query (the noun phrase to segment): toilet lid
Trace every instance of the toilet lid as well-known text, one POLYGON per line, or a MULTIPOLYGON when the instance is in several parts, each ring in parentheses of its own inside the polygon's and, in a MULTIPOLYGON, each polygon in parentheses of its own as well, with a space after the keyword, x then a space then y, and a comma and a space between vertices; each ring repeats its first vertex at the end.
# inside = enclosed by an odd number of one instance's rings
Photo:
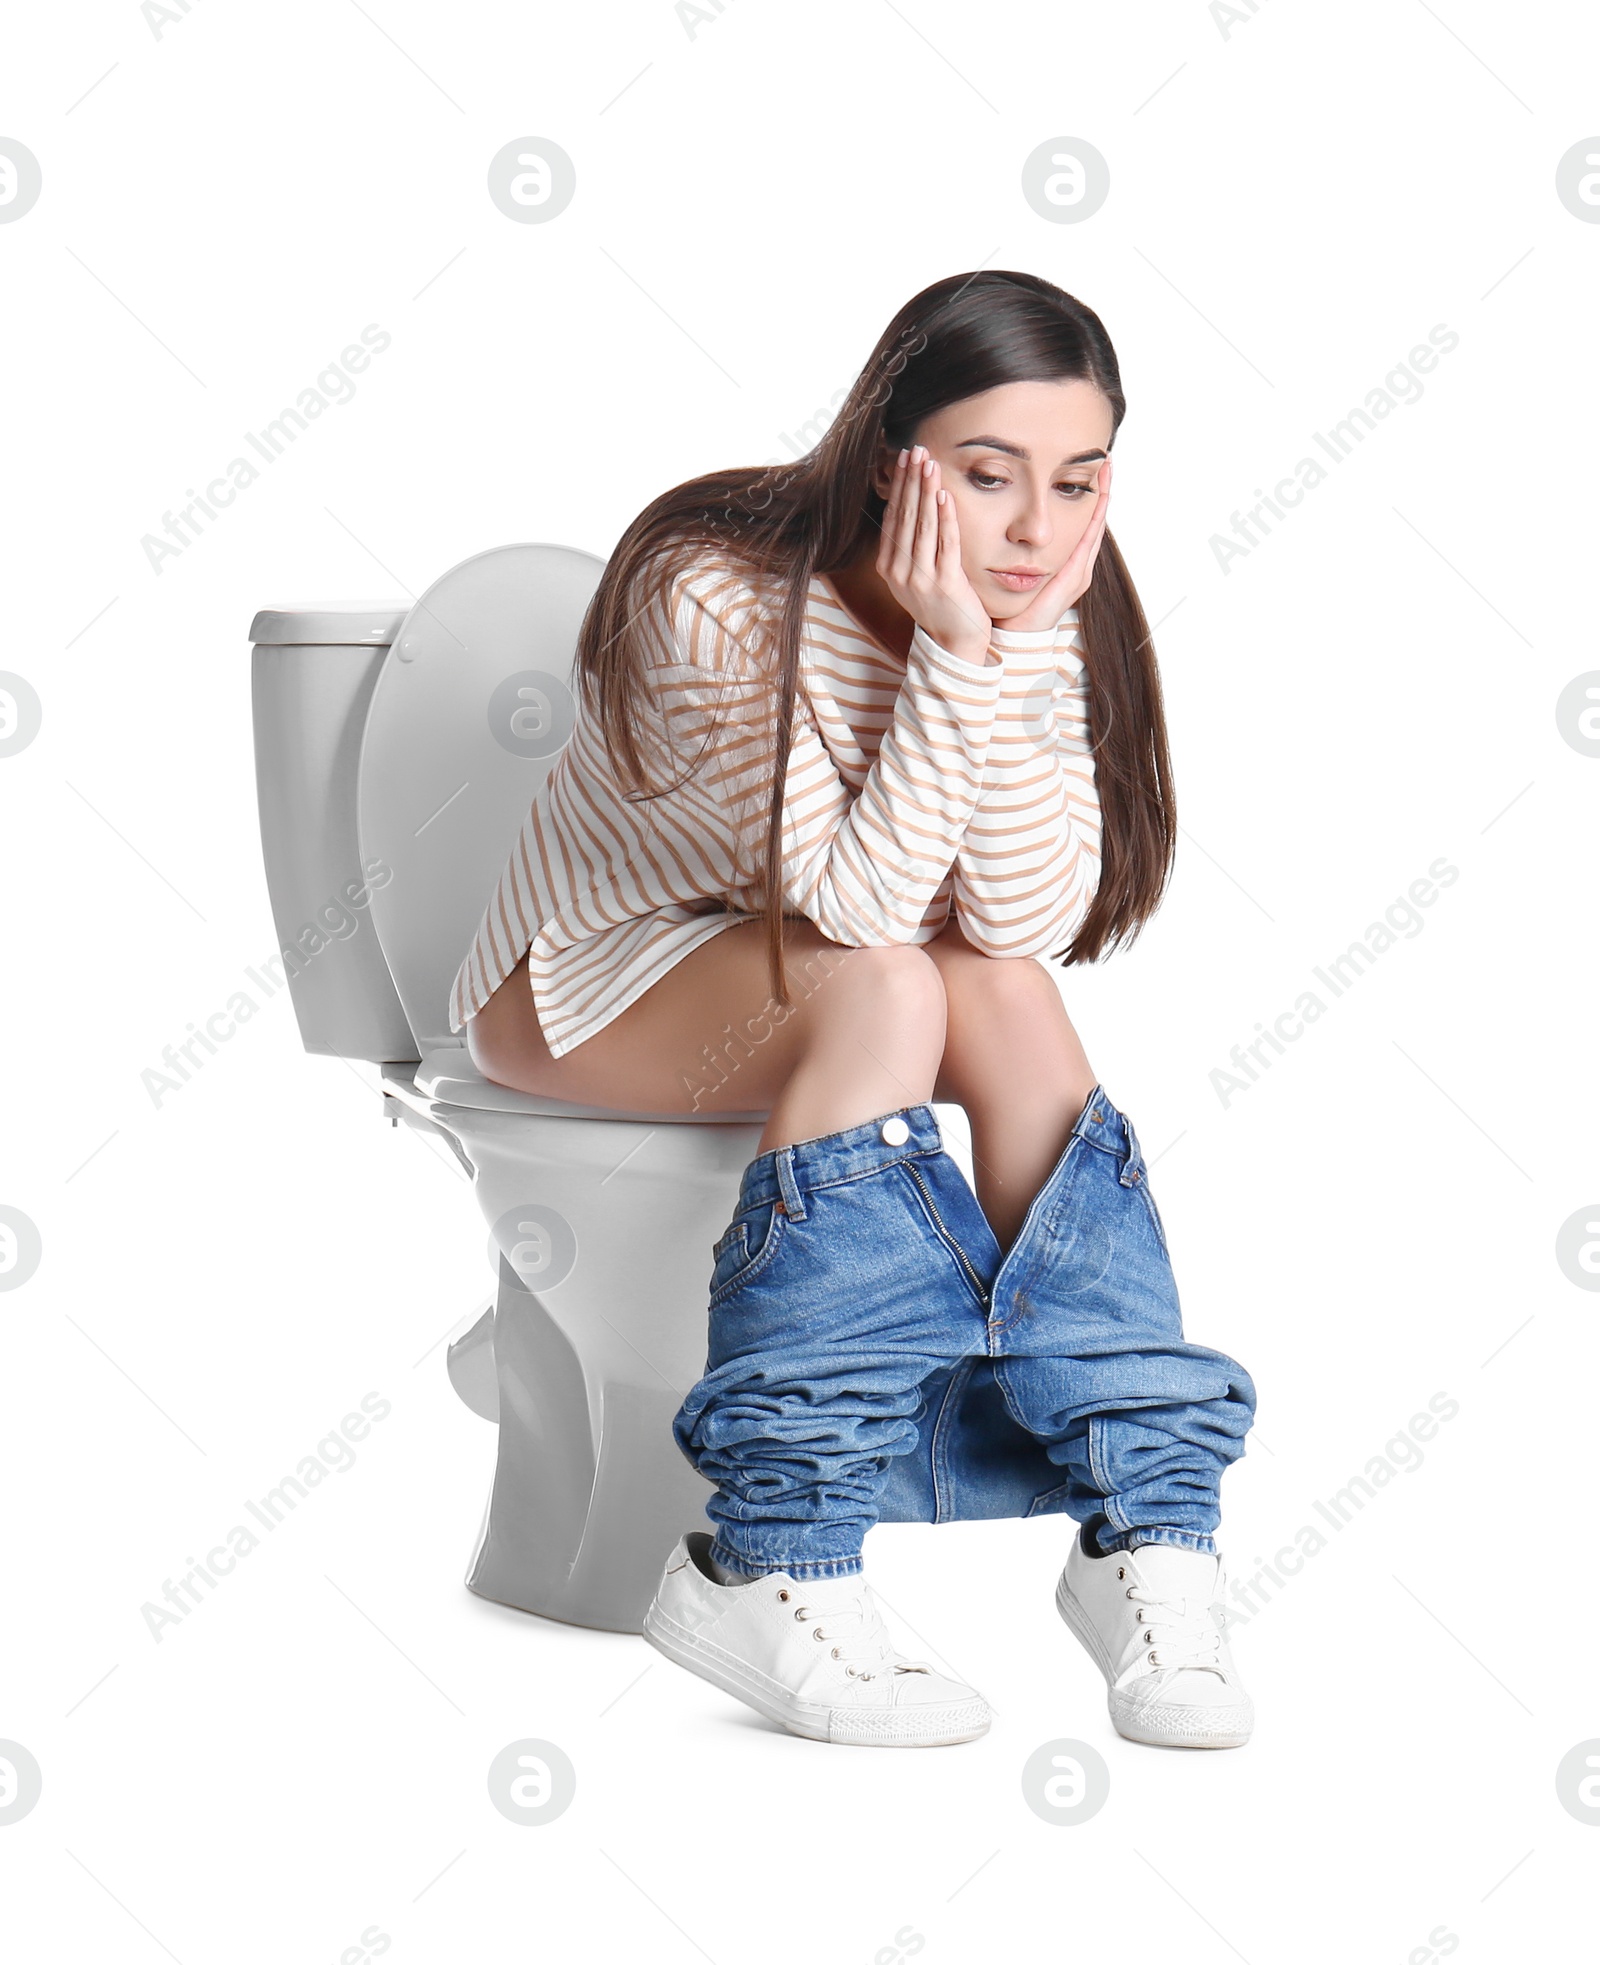
POLYGON ((410 604, 404 600, 325 602, 306 604, 285 603, 259 610, 252 621, 248 639, 255 645, 322 645, 333 646, 368 645, 389 646, 403 623, 410 604))
POLYGON ((449 1028, 449 993, 534 798, 569 737, 575 718, 573 662, 579 628, 605 563, 595 555, 570 547, 522 542, 488 550, 460 563, 435 582, 406 613, 376 682, 362 742, 357 791, 358 838, 369 881, 374 858, 385 863, 393 876, 371 887, 371 916, 421 1057, 464 1044, 449 1028))

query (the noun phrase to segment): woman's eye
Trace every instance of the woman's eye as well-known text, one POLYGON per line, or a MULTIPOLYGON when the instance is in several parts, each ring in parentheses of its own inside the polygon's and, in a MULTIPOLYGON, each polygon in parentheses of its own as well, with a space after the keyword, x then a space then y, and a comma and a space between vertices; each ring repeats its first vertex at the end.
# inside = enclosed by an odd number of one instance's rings
MULTIPOLYGON (((1010 481, 999 476, 970 470, 967 474, 969 482, 979 489, 989 489, 1006 485, 1010 481)), ((1092 492, 1093 486, 1072 482, 1064 482, 1057 485, 1055 489, 1069 494, 1071 502, 1078 502, 1083 496, 1092 492)))

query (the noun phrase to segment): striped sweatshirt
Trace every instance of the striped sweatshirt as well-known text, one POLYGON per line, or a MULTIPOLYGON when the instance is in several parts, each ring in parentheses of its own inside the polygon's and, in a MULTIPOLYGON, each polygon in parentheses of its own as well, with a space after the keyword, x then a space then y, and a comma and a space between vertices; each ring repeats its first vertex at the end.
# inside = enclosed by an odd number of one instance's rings
MULTIPOLYGON (((800 675, 784 799, 783 907, 845 946, 926 944, 955 916, 967 939, 995 958, 1060 954, 1087 913, 1100 873, 1100 826, 1076 608, 1052 630, 1024 633, 995 627, 984 666, 950 653, 917 626, 905 657, 869 637, 820 573, 810 583, 800 645, 800 675)), ((450 1030, 460 1030, 526 953, 537 1018, 551 1056, 561 1057, 607 1025, 691 950, 727 928, 758 917, 778 708, 775 674, 761 656, 777 603, 725 559, 705 550, 673 580, 666 599, 671 632, 647 637, 667 659, 650 659, 642 731, 654 785, 672 787, 656 799, 625 801, 598 729, 580 707, 573 734, 534 800, 451 989, 450 1030)))

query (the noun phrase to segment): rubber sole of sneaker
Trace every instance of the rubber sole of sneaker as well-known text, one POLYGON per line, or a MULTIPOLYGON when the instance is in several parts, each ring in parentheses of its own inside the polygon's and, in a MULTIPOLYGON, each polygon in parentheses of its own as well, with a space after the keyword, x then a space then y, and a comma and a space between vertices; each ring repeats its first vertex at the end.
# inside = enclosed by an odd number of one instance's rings
POLYGON ((1251 1708, 1169 1705, 1164 1708, 1164 1724, 1152 1726, 1115 1689, 1115 1672, 1091 1619, 1067 1588, 1064 1572, 1056 1585, 1055 1598, 1058 1613, 1097 1665, 1108 1686, 1108 1709, 1114 1728, 1124 1737, 1141 1744, 1205 1748, 1228 1748, 1247 1744, 1254 1726, 1251 1708))
POLYGON ((643 1619, 642 1636, 660 1653, 799 1736, 829 1743, 874 1746, 935 1746, 961 1743, 981 1737, 990 1727, 992 1714, 981 1697, 944 1704, 877 1709, 830 1706, 797 1700, 778 1683, 723 1648, 710 1643, 681 1625, 653 1601, 643 1619))

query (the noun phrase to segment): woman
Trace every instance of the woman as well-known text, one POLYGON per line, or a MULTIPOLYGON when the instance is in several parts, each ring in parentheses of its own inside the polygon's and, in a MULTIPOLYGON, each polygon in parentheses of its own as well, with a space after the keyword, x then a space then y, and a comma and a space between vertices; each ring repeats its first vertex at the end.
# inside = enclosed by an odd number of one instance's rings
POLYGON ((1128 1738, 1161 1744, 1238 1746, 1253 1723, 1219 1623, 1218 1484, 1254 1417, 1254 1385, 1233 1359, 1184 1340, 1163 1230, 1133 1127, 1100 1087, 1044 960, 1090 961, 1136 933, 1163 893, 1176 833, 1160 689, 1143 610, 1106 524, 1113 438, 1126 410, 1115 357, 1098 317, 1060 289, 1024 273, 985 271, 936 282, 895 316, 824 439, 794 466, 716 473, 669 490, 633 521, 609 562, 580 634, 578 725, 531 813, 456 981, 451 1019, 489 1079, 563 1100, 636 1109, 771 1112, 713 1263, 707 1369, 674 1418, 676 1443, 712 1485, 709 1533, 688 1533, 669 1557, 644 1633, 665 1654, 798 1733, 822 1740, 917 1746, 977 1738, 991 1718, 978 1692, 895 1649, 864 1573, 862 1540, 875 1520, 1066 1512, 1080 1524, 1055 1594, 1059 1611, 1105 1674, 1113 1723, 1128 1738), (970 1120, 976 1193, 942 1145, 932 1101, 960 1103, 970 1120))

